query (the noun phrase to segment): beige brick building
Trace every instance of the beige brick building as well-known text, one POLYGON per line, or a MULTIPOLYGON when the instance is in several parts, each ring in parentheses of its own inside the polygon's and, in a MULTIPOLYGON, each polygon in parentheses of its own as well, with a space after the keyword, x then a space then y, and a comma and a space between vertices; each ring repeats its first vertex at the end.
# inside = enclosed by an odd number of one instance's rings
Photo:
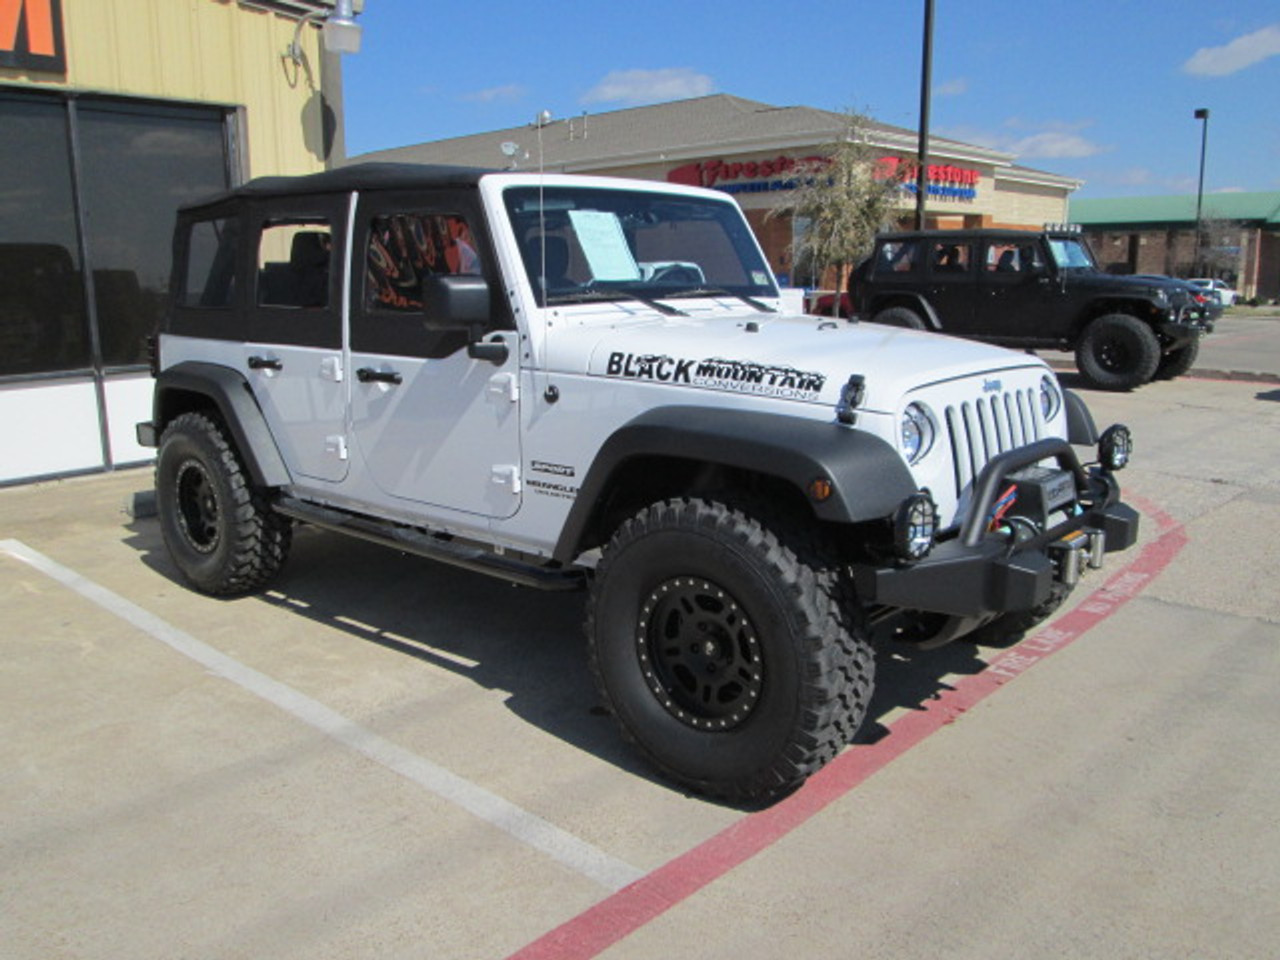
MULTIPOLYGON (((790 189, 788 172, 797 161, 823 154, 844 130, 848 119, 841 113, 800 106, 782 107, 722 94, 662 104, 554 120, 540 129, 521 127, 380 151, 352 159, 453 164, 623 176, 710 186, 733 194, 744 208, 780 280, 805 285, 813 278, 792 276, 793 225, 787 216, 766 218, 790 189)), ((1081 185, 1078 180, 1016 165, 1012 155, 981 146, 935 137, 930 140, 929 187, 925 213, 930 227, 1000 226, 1032 229, 1065 220, 1069 194, 1081 185)), ((871 126, 872 143, 883 150, 885 163, 915 163, 917 132, 874 122, 871 126)), ((914 217, 915 193, 903 191, 903 224, 914 217)))

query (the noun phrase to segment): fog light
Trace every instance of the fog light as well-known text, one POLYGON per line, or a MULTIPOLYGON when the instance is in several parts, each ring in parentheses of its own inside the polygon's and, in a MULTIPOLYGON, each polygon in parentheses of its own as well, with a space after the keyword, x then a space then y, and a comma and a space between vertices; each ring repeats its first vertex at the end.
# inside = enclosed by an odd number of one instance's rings
POLYGON ((1099 460, 1105 472, 1114 472, 1126 467, 1132 454, 1133 442, 1128 426, 1117 424, 1108 428, 1099 440, 1098 451, 1099 460))
POLYGON ((933 547, 938 525, 938 512, 936 506, 927 492, 921 491, 906 498, 896 511, 893 522, 894 544, 895 553, 899 559, 910 562, 918 561, 927 556, 933 547))

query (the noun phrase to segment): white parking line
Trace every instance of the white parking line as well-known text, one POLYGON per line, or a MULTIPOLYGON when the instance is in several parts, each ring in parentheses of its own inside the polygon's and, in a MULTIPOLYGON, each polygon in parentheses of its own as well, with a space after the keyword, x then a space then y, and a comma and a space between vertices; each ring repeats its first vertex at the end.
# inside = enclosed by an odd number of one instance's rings
POLYGON ((536 815, 399 746, 294 689, 247 666, 200 641, 117 594, 13 539, 0 541, 0 551, 33 568, 223 678, 270 703, 304 723, 360 753, 612 891, 620 890, 641 877, 642 871, 610 855, 536 815))

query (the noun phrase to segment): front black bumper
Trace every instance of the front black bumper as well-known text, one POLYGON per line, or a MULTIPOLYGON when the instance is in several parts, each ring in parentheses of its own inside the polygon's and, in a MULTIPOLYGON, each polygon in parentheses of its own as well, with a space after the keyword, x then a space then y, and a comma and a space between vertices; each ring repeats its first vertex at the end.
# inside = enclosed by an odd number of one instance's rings
POLYGON ((1213 317, 1203 312, 1186 311, 1177 313, 1172 317, 1158 324, 1157 329, 1167 343, 1180 346, 1203 337, 1212 332, 1215 326, 1213 317))
POLYGON ((1126 550, 1138 540, 1139 512, 1120 501, 1120 490, 1114 476, 1100 471, 1085 472, 1067 441, 1050 439, 995 457, 977 477, 970 511, 959 529, 937 544, 927 558, 913 564, 893 566, 855 565, 853 571, 860 599, 870 604, 969 618, 982 618, 1001 613, 1034 609, 1048 600, 1056 583, 1071 583, 1079 571, 1071 555, 1083 536, 1100 547, 1089 566, 1099 564, 1102 554, 1126 550), (1009 473, 1047 459, 1056 459, 1060 468, 1074 475, 1079 512, 1068 520, 1020 542, 986 531, 987 519, 1009 473))

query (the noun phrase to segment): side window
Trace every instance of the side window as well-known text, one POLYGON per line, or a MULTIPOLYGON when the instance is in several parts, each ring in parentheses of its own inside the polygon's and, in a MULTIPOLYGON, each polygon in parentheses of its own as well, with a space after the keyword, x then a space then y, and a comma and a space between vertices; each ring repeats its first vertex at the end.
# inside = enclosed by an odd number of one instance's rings
POLYGON ((239 240, 237 221, 227 217, 192 222, 187 237, 185 273, 180 305, 185 307, 204 308, 231 308, 235 303, 235 269, 239 240))
POLYGON ((933 274, 937 276, 955 275, 960 276, 968 274, 971 269, 971 247, 968 243, 940 240, 932 244, 930 260, 933 274))
POLYGON ((987 243, 983 263, 984 272, 993 279, 1012 278, 1028 274, 1039 264, 1038 249, 1035 243, 1020 243, 1013 241, 992 241, 987 243))
POLYGON ((479 275, 482 271, 476 242, 464 216, 444 213, 397 213, 372 216, 366 255, 364 310, 416 313, 422 311, 421 286, 424 277, 432 275, 479 275))
POLYGON ((295 221, 271 221, 263 226, 258 246, 256 300, 258 306, 309 310, 328 308, 333 234, 327 221, 300 220, 295 221))
POLYGON ((914 273, 917 267, 920 242, 914 239, 897 241, 887 241, 881 245, 875 269, 877 274, 901 275, 914 273))

